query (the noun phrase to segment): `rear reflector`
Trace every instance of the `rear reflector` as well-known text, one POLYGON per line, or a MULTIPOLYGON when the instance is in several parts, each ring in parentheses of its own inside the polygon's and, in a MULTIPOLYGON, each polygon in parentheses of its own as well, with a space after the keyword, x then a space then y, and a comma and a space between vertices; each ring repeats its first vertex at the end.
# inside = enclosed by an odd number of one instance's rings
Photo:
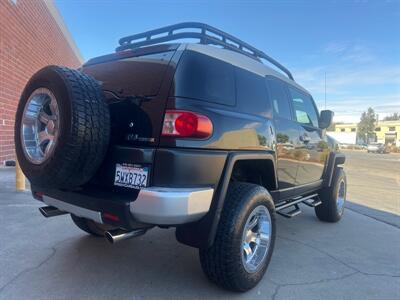
POLYGON ((37 191, 33 193, 33 195, 35 199, 40 200, 41 200, 42 202, 43 198, 44 193, 42 192, 37 192, 37 191))
POLYGON ((211 120, 207 117, 203 115, 196 113, 187 111, 173 110, 167 110, 165 114, 162 132, 162 136, 166 136, 186 138, 207 138, 211 136, 213 131, 213 126, 211 120))
POLYGON ((109 213, 103 213, 102 216, 103 219, 106 219, 113 222, 119 222, 120 220, 120 218, 116 215, 109 213))

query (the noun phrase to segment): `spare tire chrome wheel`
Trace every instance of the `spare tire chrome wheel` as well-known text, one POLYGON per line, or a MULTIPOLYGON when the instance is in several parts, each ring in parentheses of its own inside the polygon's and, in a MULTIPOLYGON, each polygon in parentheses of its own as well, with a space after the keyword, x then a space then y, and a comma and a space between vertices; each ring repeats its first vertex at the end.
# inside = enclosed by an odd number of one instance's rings
POLYGON ((53 152, 57 141, 59 128, 59 111, 56 99, 52 92, 46 88, 38 88, 30 96, 25 106, 22 119, 21 130, 21 142, 24 154, 28 160, 34 164, 41 164, 50 157, 53 152))
POLYGON ((35 73, 26 85, 17 108, 15 123, 14 139, 17 158, 22 170, 33 186, 41 188, 55 188, 74 189, 87 183, 95 174, 104 160, 109 145, 110 127, 110 118, 108 106, 106 102, 99 82, 86 74, 80 71, 58 66, 47 66, 35 73))

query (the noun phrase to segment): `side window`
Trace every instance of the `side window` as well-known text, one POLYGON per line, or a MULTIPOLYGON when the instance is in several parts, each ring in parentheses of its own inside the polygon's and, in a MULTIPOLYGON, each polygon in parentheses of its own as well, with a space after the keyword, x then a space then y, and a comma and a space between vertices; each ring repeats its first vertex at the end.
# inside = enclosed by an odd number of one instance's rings
POLYGON ((248 71, 238 68, 237 67, 235 71, 236 77, 236 95, 237 103, 239 111, 259 115, 266 117, 271 118, 271 106, 268 95, 264 77, 248 71))
POLYGON ((292 120, 290 107, 284 85, 279 81, 275 79, 271 78, 267 78, 267 82, 269 93, 270 99, 273 109, 274 115, 287 119, 292 120))
POLYGON ((235 83, 234 68, 232 65, 222 61, 200 53, 192 51, 185 51, 182 56, 178 65, 175 75, 174 95, 178 97, 183 97, 206 101, 216 103, 228 105, 235 105, 235 83))
POLYGON ((291 94, 293 108, 297 122, 311 126, 318 127, 318 114, 316 110, 311 97, 301 92, 296 89, 289 86, 290 96, 291 94))

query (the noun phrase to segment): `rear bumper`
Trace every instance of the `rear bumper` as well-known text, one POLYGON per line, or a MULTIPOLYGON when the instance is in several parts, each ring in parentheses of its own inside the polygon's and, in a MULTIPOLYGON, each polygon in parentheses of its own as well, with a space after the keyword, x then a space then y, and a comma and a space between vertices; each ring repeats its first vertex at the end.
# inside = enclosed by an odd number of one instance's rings
MULTIPOLYGON (((103 213, 109 213, 116 214, 120 220, 120 224, 113 224, 125 227, 133 227, 126 224, 133 224, 137 222, 154 225, 178 225, 197 221, 209 211, 214 191, 214 188, 177 188, 149 187, 151 188, 142 189, 135 200, 128 203, 126 201, 122 202, 118 210, 112 209, 108 210, 109 206, 100 204, 89 208, 78 205, 76 201, 63 200, 72 198, 65 195, 43 196, 42 201, 48 205, 58 208, 60 210, 101 223, 111 223, 103 218, 103 213)), ((83 201, 82 204, 89 201, 83 201)))
POLYGON ((202 188, 198 189, 186 188, 163 188, 151 187, 153 188, 142 189, 139 193, 138 197, 130 206, 130 210, 133 217, 137 220, 144 223, 168 225, 175 224, 182 224, 196 221, 206 214, 209 210, 213 195, 214 190, 211 188, 202 188))
POLYGON ((210 209, 214 190, 218 183, 224 167, 227 155, 226 151, 192 149, 138 148, 122 146, 112 146, 102 166, 94 178, 87 184, 73 191, 32 186, 32 193, 38 192, 45 195, 42 200, 47 204, 82 217, 88 218, 100 223, 102 222, 127 229, 132 229, 142 225, 178 225, 196 221, 203 217, 210 209), (120 187, 114 185, 116 165, 124 163, 149 167, 149 187, 139 190, 120 187), (104 217, 105 213, 117 216, 114 221, 104 217))

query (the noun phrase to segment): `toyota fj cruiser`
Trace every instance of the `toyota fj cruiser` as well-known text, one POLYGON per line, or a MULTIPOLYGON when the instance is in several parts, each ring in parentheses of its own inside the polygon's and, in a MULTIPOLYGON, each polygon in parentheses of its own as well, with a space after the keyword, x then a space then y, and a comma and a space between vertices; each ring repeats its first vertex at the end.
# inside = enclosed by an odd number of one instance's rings
POLYGON ((47 204, 39 209, 46 218, 69 213, 74 223, 82 230, 95 236, 104 236, 112 243, 142 234, 154 226, 176 228, 176 237, 179 242, 198 248, 202 268, 210 280, 230 290, 245 291, 255 286, 262 278, 270 261, 276 236, 275 214, 290 218, 301 212, 300 204, 311 205, 320 221, 337 222, 342 217, 346 195, 346 176, 341 166, 345 160, 333 140, 326 137, 325 130, 332 122, 333 113, 325 109, 319 113, 311 95, 295 81, 289 70, 261 51, 235 37, 208 25, 199 23, 182 23, 122 38, 115 53, 91 59, 78 70, 57 66, 47 66, 36 73, 27 84, 22 94, 16 115, 15 140, 17 157, 23 171, 30 180, 33 197, 47 204), (190 39, 192 43, 183 43, 182 39, 190 39))

